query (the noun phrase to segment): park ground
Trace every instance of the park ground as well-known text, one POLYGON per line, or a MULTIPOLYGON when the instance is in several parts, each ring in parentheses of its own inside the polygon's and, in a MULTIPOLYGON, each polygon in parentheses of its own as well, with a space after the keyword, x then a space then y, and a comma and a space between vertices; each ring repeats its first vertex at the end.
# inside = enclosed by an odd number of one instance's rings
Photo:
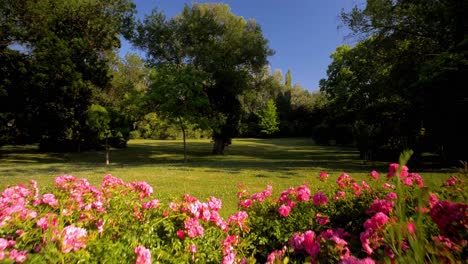
MULTIPOLYGON (((187 193, 197 197, 202 200, 214 196, 223 200, 222 215, 228 215, 236 210, 238 185, 243 184, 251 193, 263 190, 268 184, 273 186, 273 195, 278 196, 281 191, 290 187, 308 183, 311 191, 332 189, 337 177, 344 171, 357 180, 369 180, 368 173, 375 169, 383 176, 387 174, 388 162, 373 162, 361 160, 357 151, 353 148, 330 146, 317 146, 311 139, 303 138, 281 139, 234 139, 232 145, 228 147, 225 155, 219 156, 210 155, 212 143, 208 140, 188 140, 189 163, 183 164, 182 142, 178 140, 130 140, 126 149, 111 149, 111 164, 106 167, 104 151, 93 151, 77 153, 40 153, 35 145, 17 146, 5 146, 0 149, 0 190, 21 183, 25 184, 32 180, 36 180, 41 192, 45 192, 54 185, 54 177, 66 174, 88 179, 91 184, 99 185, 104 175, 109 174, 127 181, 145 181, 154 187, 154 197, 164 202, 168 202, 187 193), (331 175, 327 181, 319 181, 317 177, 322 170, 331 175)), ((410 172, 417 172, 422 175, 428 188, 437 188, 450 176, 456 174, 456 168, 414 171, 410 167, 410 172)))

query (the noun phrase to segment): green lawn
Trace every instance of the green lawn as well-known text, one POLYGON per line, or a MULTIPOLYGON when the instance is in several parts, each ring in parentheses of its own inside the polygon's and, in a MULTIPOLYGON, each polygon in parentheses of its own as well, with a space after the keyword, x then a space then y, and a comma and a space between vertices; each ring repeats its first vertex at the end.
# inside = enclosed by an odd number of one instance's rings
MULTIPOLYGON (((261 191, 268 183, 275 189, 274 195, 278 195, 281 190, 308 182, 312 191, 319 189, 325 190, 335 183, 336 179, 342 172, 346 172, 356 179, 362 180, 367 179, 367 174, 374 168, 383 175, 387 172, 387 163, 377 162, 373 163, 361 161, 357 152, 351 148, 315 146, 310 139, 234 139, 232 145, 228 147, 224 156, 210 156, 211 144, 209 140, 188 140, 189 163, 183 164, 181 141, 130 140, 126 149, 111 150, 111 165, 105 166, 103 151, 96 151, 77 153, 40 153, 35 146, 23 146, 19 147, 5 146, 0 149, 0 189, 20 183, 26 183, 32 179, 36 180, 43 191, 53 185, 54 176, 66 174, 86 178, 93 184, 99 184, 104 174, 111 174, 126 181, 146 181, 154 187, 156 197, 166 202, 185 193, 204 199, 211 195, 222 199, 224 204, 223 214, 227 215, 235 210, 237 201, 236 195, 238 183, 242 183, 252 192, 261 191), (328 182, 321 182, 316 179, 320 171, 327 171, 330 175, 328 182)), ((450 171, 444 170, 433 172, 420 172, 428 186, 436 187, 450 175, 450 171)))

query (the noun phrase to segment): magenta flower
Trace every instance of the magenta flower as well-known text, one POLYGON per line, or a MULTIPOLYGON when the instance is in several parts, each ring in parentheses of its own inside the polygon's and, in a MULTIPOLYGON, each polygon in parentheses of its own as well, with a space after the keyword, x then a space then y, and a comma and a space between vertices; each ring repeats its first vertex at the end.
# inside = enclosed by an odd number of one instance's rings
POLYGON ((383 226, 388 222, 389 218, 387 215, 381 212, 379 212, 377 213, 369 219, 365 221, 364 226, 365 229, 369 229, 376 230, 383 226))
POLYGON ((151 254, 150 250, 145 248, 144 246, 137 246, 134 251, 136 254, 136 264, 150 264, 152 263, 151 254))
POLYGON ((296 250, 302 250, 303 248, 304 236, 303 234, 295 233, 293 236, 289 241, 289 245, 292 245, 295 251, 296 250))
POLYGON ((176 233, 178 237, 182 240, 185 238, 185 234, 183 230, 178 230, 176 233))
POLYGON ((291 206, 290 208, 289 206, 284 204, 280 206, 278 210, 279 214, 283 216, 284 217, 288 217, 289 214, 291 210, 291 206))
POLYGON ((312 231, 308 231, 304 232, 304 240, 303 245, 306 252, 312 257, 316 256, 319 252, 320 248, 320 243, 319 241, 315 239, 315 233, 312 231))
POLYGON ((373 259, 369 258, 362 259, 358 259, 354 257, 349 257, 344 259, 338 264, 375 264, 375 261, 373 259))
MULTIPOLYGON (((393 163, 389 165, 389 171, 387 175, 387 178, 391 178, 395 176, 398 170, 399 166, 399 164, 395 163, 393 163)), ((400 174, 400 178, 401 176, 403 178, 408 176, 408 167, 404 165, 403 166, 400 174)))
POLYGON ((320 225, 324 225, 328 223, 329 222, 329 218, 325 216, 321 215, 323 214, 318 213, 317 215, 316 213, 316 220, 320 225))
POLYGON ((320 191, 318 192, 313 197, 314 205, 318 206, 321 205, 325 206, 327 204, 328 200, 326 196, 321 192, 320 191))
POLYGON ((374 170, 370 172, 369 176, 375 180, 377 180, 379 176, 379 173, 376 171, 374 170))
POLYGON ((76 227, 74 226, 68 226, 63 229, 62 234, 62 252, 67 253, 68 253, 73 250, 77 251, 81 248, 86 248, 86 242, 87 232, 85 229, 76 227))

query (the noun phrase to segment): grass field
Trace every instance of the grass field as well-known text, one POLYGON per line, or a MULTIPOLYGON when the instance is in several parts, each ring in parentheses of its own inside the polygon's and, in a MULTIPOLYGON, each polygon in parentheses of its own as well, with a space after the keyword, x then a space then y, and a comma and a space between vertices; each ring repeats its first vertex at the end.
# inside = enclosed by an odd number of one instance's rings
MULTIPOLYGON (((182 147, 181 141, 135 140, 129 141, 127 149, 111 150, 111 165, 105 166, 103 151, 96 151, 77 153, 39 153, 36 146, 23 146, 19 147, 7 146, 0 148, 0 190, 19 183, 26 183, 33 179, 37 181, 41 190, 45 191, 52 186, 54 177, 65 174, 87 179, 93 184, 99 184, 105 174, 111 174, 126 181, 145 181, 152 185, 156 196, 164 202, 187 193, 204 200, 211 195, 222 199, 224 203, 222 213, 226 215, 236 210, 238 184, 243 183, 250 192, 262 191, 268 183, 273 186, 276 196, 283 189, 309 182, 312 192, 318 189, 325 190, 335 183, 336 179, 342 172, 346 172, 356 179, 365 180, 369 172, 374 169, 386 175, 388 163, 376 162, 365 162, 359 159, 358 152, 351 148, 315 146, 310 139, 235 139, 232 145, 228 147, 224 156, 210 156, 211 144, 209 140, 188 140, 189 163, 183 164, 182 147), (320 171, 325 171, 331 175, 327 182, 321 182, 316 179, 320 171)), ((441 170, 428 172, 420 172, 429 187, 435 187, 450 176, 451 170, 441 170)))

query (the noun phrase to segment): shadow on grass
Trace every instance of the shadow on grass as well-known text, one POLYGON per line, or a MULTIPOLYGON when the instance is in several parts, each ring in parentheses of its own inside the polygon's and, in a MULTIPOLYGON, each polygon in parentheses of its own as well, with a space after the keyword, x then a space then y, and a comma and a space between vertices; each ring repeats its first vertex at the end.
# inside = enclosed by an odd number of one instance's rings
MULTIPOLYGON (((358 152, 351 148, 328 146, 320 146, 314 145, 312 140, 308 139, 288 138, 290 139, 237 139, 226 149, 226 155, 220 156, 210 155, 211 145, 210 141, 193 141, 188 143, 189 162, 185 165, 182 161, 182 144, 178 141, 168 141, 142 140, 130 141, 126 149, 113 149, 110 154, 112 166, 130 168, 134 167, 170 165, 174 170, 183 171, 188 171, 193 168, 204 169, 208 172, 227 172, 235 174, 247 169, 280 172, 285 177, 296 175, 289 170, 309 168, 330 171, 361 172, 384 168, 386 164, 378 163, 374 164, 360 160, 358 152)), ((67 169, 105 171, 104 151, 91 151, 79 153, 42 153, 38 151, 36 146, 7 146, 0 149, 0 172, 5 175, 18 175, 30 172, 29 164, 39 166, 34 168, 34 173, 65 173, 67 169)), ((269 177, 269 175, 259 174, 255 177, 269 177)))

